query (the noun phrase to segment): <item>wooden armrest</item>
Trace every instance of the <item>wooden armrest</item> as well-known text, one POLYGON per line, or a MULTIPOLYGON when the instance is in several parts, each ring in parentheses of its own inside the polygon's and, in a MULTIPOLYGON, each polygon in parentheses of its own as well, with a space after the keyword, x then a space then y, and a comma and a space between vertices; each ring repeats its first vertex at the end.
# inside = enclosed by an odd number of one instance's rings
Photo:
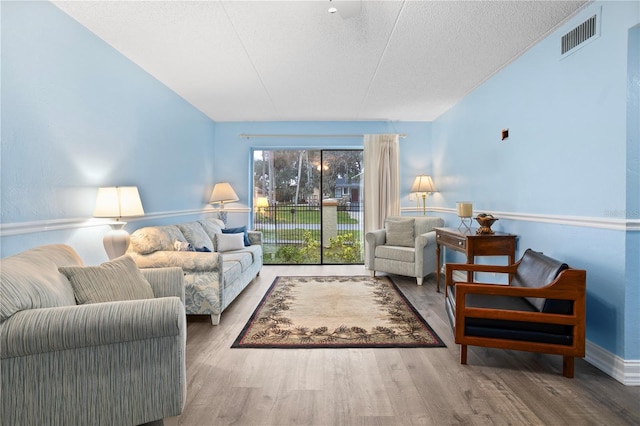
POLYGON ((445 266, 445 291, 448 286, 453 284, 453 272, 457 270, 469 272, 485 272, 509 274, 515 273, 518 263, 511 265, 488 265, 460 263, 447 263, 445 266))
POLYGON ((561 272, 555 280, 546 286, 536 288, 532 287, 514 287, 502 284, 486 283, 456 283, 456 300, 459 294, 466 293, 524 297, 549 298, 554 299, 575 300, 579 297, 584 296, 586 289, 586 271, 577 269, 569 269, 561 272))

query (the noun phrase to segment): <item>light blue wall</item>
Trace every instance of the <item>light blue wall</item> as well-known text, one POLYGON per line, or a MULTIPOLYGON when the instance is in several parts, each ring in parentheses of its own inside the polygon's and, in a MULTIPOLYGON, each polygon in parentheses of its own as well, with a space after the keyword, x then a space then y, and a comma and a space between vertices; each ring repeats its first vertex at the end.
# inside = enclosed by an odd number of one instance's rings
MULTIPOLYGON (((213 147, 215 124, 192 106, 64 13, 48 2, 2 2, 2 120, 1 221, 3 225, 47 221, 59 221, 91 218, 98 186, 138 185, 145 211, 151 214, 177 210, 203 209, 213 184, 213 147)), ((3 257, 40 244, 64 242, 73 245, 88 264, 106 260, 101 240, 108 227, 101 226, 2 237, 0 244, 3 257)), ((127 224, 129 230, 143 225, 144 220, 127 224)))
MULTIPOLYGON (((361 149, 363 145, 363 137, 336 138, 332 137, 320 138, 298 137, 300 138, 280 137, 240 138, 239 134, 266 135, 348 135, 374 133, 404 133, 407 137, 400 139, 401 165, 401 192, 404 196, 403 203, 409 203, 408 194, 413 180, 417 174, 431 172, 430 144, 431 132, 431 123, 425 122, 217 122, 216 127, 214 165, 216 181, 229 181, 241 200, 236 204, 247 206, 251 205, 251 150, 263 148, 303 148, 326 149, 354 148, 361 149), (401 155, 404 151, 414 153, 410 156, 401 155)), ((248 215, 235 219, 230 213, 229 220, 248 221, 248 215)))
MULTIPOLYGON (((412 180, 419 173, 431 173, 440 192, 428 200, 429 206, 453 208, 458 200, 473 200, 476 211, 497 211, 536 216, 591 218, 609 220, 638 219, 640 185, 638 155, 637 85, 626 80, 637 68, 638 36, 629 30, 640 21, 638 2, 608 2, 594 4, 481 86, 433 123, 342 122, 214 123, 48 2, 1 2, 2 41, 1 220, 2 226, 90 218, 98 186, 138 184, 148 219, 130 221, 129 231, 149 223, 177 222, 174 212, 197 212, 205 206, 214 181, 230 180, 244 204, 249 205, 250 149, 263 147, 356 148, 363 146, 359 138, 337 139, 239 139, 239 133, 296 134, 407 133, 401 144, 401 186, 403 207, 414 207, 407 197, 412 180), (602 37, 560 61, 558 37, 602 5, 602 37), (509 127, 511 136, 505 143, 499 140, 501 128, 509 127)), ((501 218, 494 228, 519 235, 519 252, 529 246, 588 270, 588 339, 626 360, 640 359, 639 282, 640 232, 501 218)), ((107 226, 76 227, 72 229, 2 236, 0 241, 1 257, 44 243, 68 243, 77 249, 88 265, 107 260, 100 242, 107 226)), ((457 217, 443 213, 449 225, 457 225, 457 217)), ((460 256, 448 254, 450 260, 461 260, 460 256)))
MULTIPOLYGON (((632 28, 629 32, 628 59, 628 77, 627 84, 628 92, 627 117, 627 216, 631 218, 640 216, 640 24, 632 28)), ((627 328, 625 339, 628 347, 640 348, 640 280, 640 232, 627 234, 626 249, 626 284, 625 323, 635 325, 627 328)))
MULTIPOLYGON (((433 165, 435 177, 440 183, 440 206, 452 208, 457 200, 472 200, 476 211, 503 212, 534 216, 540 219, 545 216, 601 219, 605 222, 620 219, 638 219, 638 210, 627 209, 628 194, 638 194, 640 190, 638 179, 629 179, 627 170, 628 140, 636 140, 628 135, 627 114, 628 32, 640 19, 640 7, 637 2, 606 2, 593 4, 478 88, 433 122, 433 165), (602 6, 601 36, 564 59, 560 59, 560 36, 581 22, 602 6), (504 142, 499 139, 502 128, 509 128, 510 138, 504 142)), ((502 219, 493 226, 497 230, 519 235, 519 255, 529 246, 566 261, 575 267, 586 269, 588 277, 587 324, 588 340, 626 359, 640 359, 637 288, 640 284, 637 267, 629 267, 626 262, 638 263, 637 231, 626 231, 605 226, 593 227, 502 219)), ((463 260, 457 253, 448 253, 448 260, 463 260)), ((450 215, 449 224, 457 223, 457 219, 450 215)))

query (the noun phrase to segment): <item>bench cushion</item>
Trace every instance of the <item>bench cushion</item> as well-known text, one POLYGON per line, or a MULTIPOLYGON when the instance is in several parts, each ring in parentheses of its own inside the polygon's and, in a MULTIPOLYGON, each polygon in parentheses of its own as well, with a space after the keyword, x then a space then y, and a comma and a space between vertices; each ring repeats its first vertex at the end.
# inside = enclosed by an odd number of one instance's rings
MULTIPOLYGON (((495 338, 567 345, 572 345, 572 332, 571 326, 544 323, 540 323, 467 317, 465 321, 465 335, 495 338)), ((467 294, 466 303, 467 308, 482 308, 528 312, 537 312, 536 308, 524 298, 518 297, 478 294, 467 294)), ((454 291, 454 286, 448 286, 447 303, 453 314, 456 306, 454 291)), ((449 320, 453 320, 452 314, 449 320)))
MULTIPOLYGON (((537 288, 545 286, 553 282, 561 271, 568 269, 568 265, 551 258, 533 250, 527 249, 523 256, 511 282, 511 286, 520 287, 537 288)), ((540 312, 550 313, 569 314, 572 312, 572 302, 564 300, 549 300, 538 298, 527 298, 529 302, 540 312)))

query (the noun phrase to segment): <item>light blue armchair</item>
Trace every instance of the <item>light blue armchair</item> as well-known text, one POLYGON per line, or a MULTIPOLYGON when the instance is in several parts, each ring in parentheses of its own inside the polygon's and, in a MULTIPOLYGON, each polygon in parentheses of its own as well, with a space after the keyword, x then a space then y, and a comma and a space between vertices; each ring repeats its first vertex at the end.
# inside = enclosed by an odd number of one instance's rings
POLYGON ((444 226, 443 219, 435 217, 409 217, 391 216, 385 222, 385 228, 369 232, 365 235, 366 243, 366 266, 374 277, 376 271, 406 276, 415 277, 418 285, 422 285, 425 276, 436 271, 436 237, 434 228, 444 226))

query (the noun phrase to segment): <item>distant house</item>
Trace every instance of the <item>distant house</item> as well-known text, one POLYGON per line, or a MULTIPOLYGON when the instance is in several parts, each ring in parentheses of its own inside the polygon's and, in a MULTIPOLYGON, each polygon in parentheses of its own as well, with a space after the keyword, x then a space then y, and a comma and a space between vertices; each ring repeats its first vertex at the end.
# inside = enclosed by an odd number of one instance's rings
POLYGON ((356 180, 343 177, 336 178, 336 183, 334 195, 336 199, 341 200, 342 205, 350 206, 352 208, 357 208, 361 203, 361 184, 360 179, 356 180))

